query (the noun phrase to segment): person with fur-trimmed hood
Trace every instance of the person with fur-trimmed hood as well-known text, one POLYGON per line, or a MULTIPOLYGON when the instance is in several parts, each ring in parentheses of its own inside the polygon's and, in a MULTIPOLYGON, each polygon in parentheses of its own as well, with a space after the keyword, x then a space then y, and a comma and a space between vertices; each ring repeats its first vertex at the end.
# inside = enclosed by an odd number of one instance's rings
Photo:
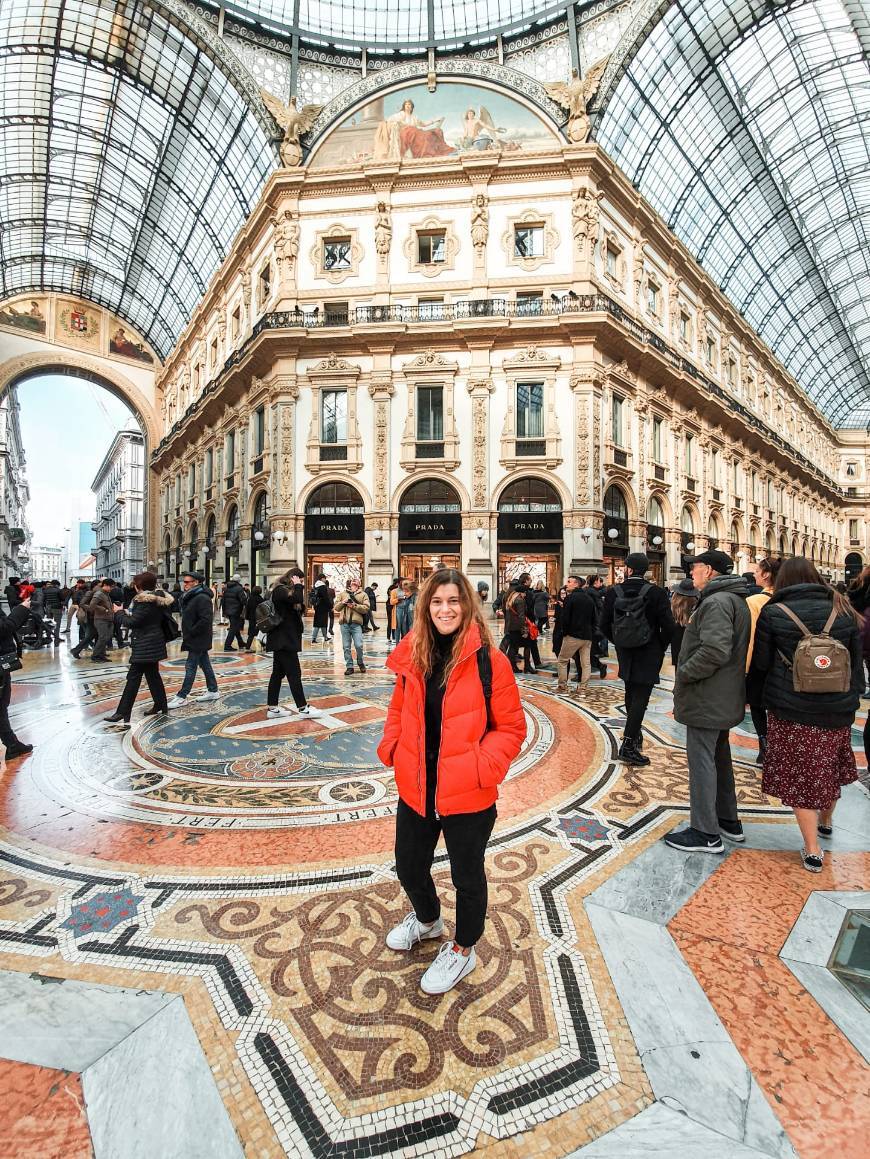
POLYGON ((153 699, 153 706, 145 711, 145 716, 168 712, 166 692, 159 669, 159 662, 167 657, 167 627, 171 625, 171 637, 177 631, 171 612, 173 601, 171 594, 157 590, 157 577, 153 573, 143 572, 134 576, 132 582, 136 592, 130 607, 130 613, 121 615, 120 624, 130 629, 131 655, 126 684, 115 713, 105 718, 107 723, 124 728, 128 727, 134 703, 144 675, 153 699))

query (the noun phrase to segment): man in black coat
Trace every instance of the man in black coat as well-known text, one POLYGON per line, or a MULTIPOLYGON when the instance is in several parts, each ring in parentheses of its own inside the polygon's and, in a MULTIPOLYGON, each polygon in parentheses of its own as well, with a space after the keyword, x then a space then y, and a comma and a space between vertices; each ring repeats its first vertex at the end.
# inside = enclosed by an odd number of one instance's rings
POLYGON ((607 674, 607 669, 601 658, 607 654, 607 640, 600 630, 600 623, 602 615, 605 592, 603 578, 597 574, 587 576, 585 589, 595 602, 596 608, 596 630, 593 640, 590 659, 591 667, 598 670, 600 679, 604 679, 607 674))
POLYGON ((204 576, 197 572, 187 572, 182 575, 183 590, 181 600, 181 650, 187 652, 184 680, 181 687, 168 703, 170 710, 183 706, 193 686, 198 668, 202 670, 206 683, 206 691, 195 698, 198 702, 219 700, 218 686, 209 655, 213 634, 213 606, 211 593, 205 586, 204 576))
POLYGON ((63 602, 59 580, 53 578, 46 586, 44 590, 44 614, 52 618, 55 626, 53 640, 55 645, 60 644, 60 626, 63 616, 63 602))
POLYGON ((671 642, 675 626, 667 594, 664 589, 646 581, 644 577, 649 568, 649 559, 642 553, 630 553, 626 559, 626 580, 621 584, 615 585, 606 592, 601 621, 601 632, 615 644, 619 667, 618 674, 625 684, 626 724, 618 758, 630 765, 639 766, 651 763, 642 753, 642 725, 653 687, 657 684, 665 652, 671 642), (620 642, 620 624, 636 605, 636 600, 642 600, 643 614, 649 627, 647 642, 629 648, 620 642))
POLYGON ((378 583, 375 581, 365 588, 365 593, 368 597, 369 601, 369 610, 363 630, 366 631, 370 629, 377 631, 378 627, 374 622, 374 614, 377 609, 377 599, 378 583))
MULTIPOLYGON (((33 746, 22 741, 17 737, 9 720, 8 711, 11 695, 11 672, 0 669, 0 739, 6 748, 5 757, 10 760, 33 751, 33 746)), ((19 600, 7 616, 0 610, 0 654, 10 655, 19 651, 16 634, 21 631, 30 616, 30 599, 19 600)))
POLYGON ((229 629, 224 646, 224 652, 237 650, 232 646, 234 641, 238 640, 239 649, 245 649, 245 640, 243 634, 244 620, 248 597, 238 575, 233 575, 225 589, 222 600, 222 610, 229 622, 229 629))
POLYGON ((563 635, 558 657, 558 675, 557 692, 563 693, 567 691, 568 671, 572 657, 579 654, 581 673, 575 694, 587 685, 591 673, 590 658, 592 641, 596 627, 596 608, 594 600, 583 588, 582 579, 570 575, 566 581, 567 595, 561 610, 560 624, 563 635))
POLYGON ((7 600, 8 607, 10 611, 21 603, 21 598, 19 589, 20 585, 20 580, 13 576, 9 580, 4 592, 7 600))

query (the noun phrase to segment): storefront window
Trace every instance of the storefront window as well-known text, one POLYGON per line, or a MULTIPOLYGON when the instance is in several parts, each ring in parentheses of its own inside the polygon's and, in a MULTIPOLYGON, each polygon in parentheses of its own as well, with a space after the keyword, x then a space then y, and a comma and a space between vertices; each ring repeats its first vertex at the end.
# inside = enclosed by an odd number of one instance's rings
POLYGON ((321 442, 329 444, 347 443, 347 390, 324 390, 321 395, 321 442))

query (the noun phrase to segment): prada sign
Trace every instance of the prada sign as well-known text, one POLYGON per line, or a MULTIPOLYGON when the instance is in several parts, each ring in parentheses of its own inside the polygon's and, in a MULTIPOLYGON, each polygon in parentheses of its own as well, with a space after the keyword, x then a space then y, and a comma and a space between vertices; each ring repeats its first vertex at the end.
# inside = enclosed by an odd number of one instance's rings
POLYGON ((305 515, 305 541, 322 542, 361 543, 364 538, 364 516, 361 514, 305 515))
POLYGON ((498 517, 498 539, 518 542, 533 541, 561 541, 563 537, 563 521, 561 512, 501 512, 498 517))
POLYGON ((399 514, 399 536, 401 540, 412 540, 432 542, 461 539, 461 513, 409 513, 399 514))

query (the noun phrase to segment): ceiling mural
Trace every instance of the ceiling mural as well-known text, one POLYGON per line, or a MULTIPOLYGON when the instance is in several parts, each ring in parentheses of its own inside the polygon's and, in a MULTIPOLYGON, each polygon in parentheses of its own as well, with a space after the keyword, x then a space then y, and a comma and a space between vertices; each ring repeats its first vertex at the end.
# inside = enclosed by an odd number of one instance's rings
POLYGON ((449 157, 482 152, 513 153, 545 150, 561 142, 556 132, 526 106, 502 93, 481 85, 443 82, 433 94, 424 83, 409 84, 386 95, 377 95, 339 124, 316 150, 311 162, 312 167, 319 168, 391 160, 400 161, 449 157))

